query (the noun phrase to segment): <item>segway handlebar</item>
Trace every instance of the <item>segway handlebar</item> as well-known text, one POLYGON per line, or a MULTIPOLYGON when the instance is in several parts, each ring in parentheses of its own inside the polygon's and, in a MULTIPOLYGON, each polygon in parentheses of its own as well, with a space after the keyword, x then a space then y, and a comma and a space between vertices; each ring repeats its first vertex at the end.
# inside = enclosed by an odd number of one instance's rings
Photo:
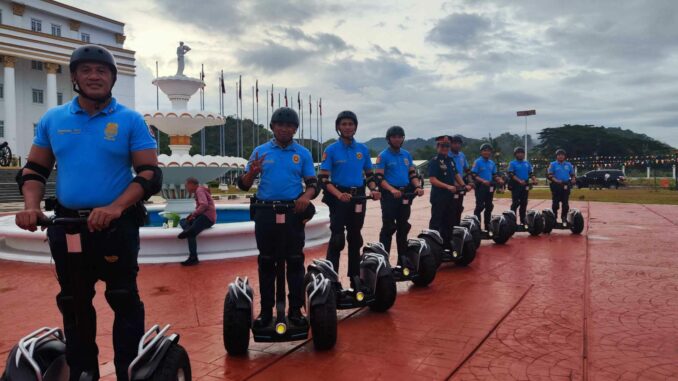
POLYGON ((351 201, 357 201, 370 200, 374 199, 372 195, 352 195, 351 197, 351 201))
POLYGON ((47 227, 53 226, 82 225, 86 225, 88 220, 87 217, 52 217, 47 219, 38 221, 36 226, 47 227))

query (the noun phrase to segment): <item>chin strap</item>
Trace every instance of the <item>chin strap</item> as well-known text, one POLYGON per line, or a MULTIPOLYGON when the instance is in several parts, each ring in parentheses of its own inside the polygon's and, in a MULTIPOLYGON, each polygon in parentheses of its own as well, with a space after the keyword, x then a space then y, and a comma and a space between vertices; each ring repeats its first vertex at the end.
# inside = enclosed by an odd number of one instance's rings
POLYGON ((109 90, 108 94, 102 97, 98 98, 91 97, 81 90, 78 84, 74 80, 73 85, 73 91, 75 92, 84 98, 89 100, 95 102, 95 109, 98 110, 101 108, 101 105, 105 104, 108 100, 112 98, 112 92, 110 91, 109 90))

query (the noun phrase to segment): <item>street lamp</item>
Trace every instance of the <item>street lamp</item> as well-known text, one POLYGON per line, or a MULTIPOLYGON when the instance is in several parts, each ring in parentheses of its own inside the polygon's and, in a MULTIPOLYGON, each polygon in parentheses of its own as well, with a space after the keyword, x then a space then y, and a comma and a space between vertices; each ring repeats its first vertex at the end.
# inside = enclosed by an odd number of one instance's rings
POLYGON ((528 157, 527 153, 528 151, 527 128, 527 117, 531 115, 536 115, 536 110, 526 110, 524 111, 518 111, 517 114, 518 117, 525 117, 525 159, 526 161, 528 157))

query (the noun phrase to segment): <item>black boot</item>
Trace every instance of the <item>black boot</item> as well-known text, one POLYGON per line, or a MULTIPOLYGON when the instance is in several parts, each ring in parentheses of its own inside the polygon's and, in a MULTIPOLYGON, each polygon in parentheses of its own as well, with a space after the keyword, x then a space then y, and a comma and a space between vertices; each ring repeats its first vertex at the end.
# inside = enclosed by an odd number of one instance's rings
POLYGON ((254 327, 261 328, 269 326, 272 320, 273 315, 272 312, 272 308, 267 308, 262 310, 257 318, 255 319, 254 323, 254 327))
POLYGON ((199 264, 199 260, 198 260, 197 256, 189 256, 189 258, 185 261, 181 262, 181 265, 184 266, 193 266, 199 264))
POLYGON ((301 312, 301 308, 290 308, 288 314, 288 319, 291 325, 298 326, 304 326, 307 324, 306 319, 301 312))

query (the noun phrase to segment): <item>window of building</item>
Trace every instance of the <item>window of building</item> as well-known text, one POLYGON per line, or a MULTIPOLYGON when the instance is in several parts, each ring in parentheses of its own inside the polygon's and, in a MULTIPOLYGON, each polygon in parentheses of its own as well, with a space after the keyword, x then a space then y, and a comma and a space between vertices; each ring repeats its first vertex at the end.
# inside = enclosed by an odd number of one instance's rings
POLYGON ((44 103, 44 94, 43 90, 37 89, 32 89, 32 97, 33 103, 42 104, 44 103))
POLYGON ((42 24, 41 20, 32 18, 31 21, 31 30, 35 32, 42 32, 42 24))
POLYGON ((42 71, 43 69, 43 63, 42 61, 38 61, 32 60, 31 63, 31 68, 35 70, 39 70, 42 71))
POLYGON ((90 43, 90 34, 86 33, 81 33, 81 39, 83 42, 90 43))
POLYGON ((59 92, 57 92, 57 105, 62 105, 63 103, 63 93, 59 92))
POLYGON ((5 133, 4 128, 4 120, 0 120, 0 138, 4 138, 5 136, 4 131, 5 133))
POLYGON ((52 24, 51 27, 53 37, 54 36, 61 36, 61 25, 56 24, 52 24))
POLYGON ((3 99, 4 97, 4 84, 0 84, 0 99, 3 99))
POLYGON ((38 125, 37 123, 33 123, 33 136, 35 137, 37 134, 37 129, 38 125))

